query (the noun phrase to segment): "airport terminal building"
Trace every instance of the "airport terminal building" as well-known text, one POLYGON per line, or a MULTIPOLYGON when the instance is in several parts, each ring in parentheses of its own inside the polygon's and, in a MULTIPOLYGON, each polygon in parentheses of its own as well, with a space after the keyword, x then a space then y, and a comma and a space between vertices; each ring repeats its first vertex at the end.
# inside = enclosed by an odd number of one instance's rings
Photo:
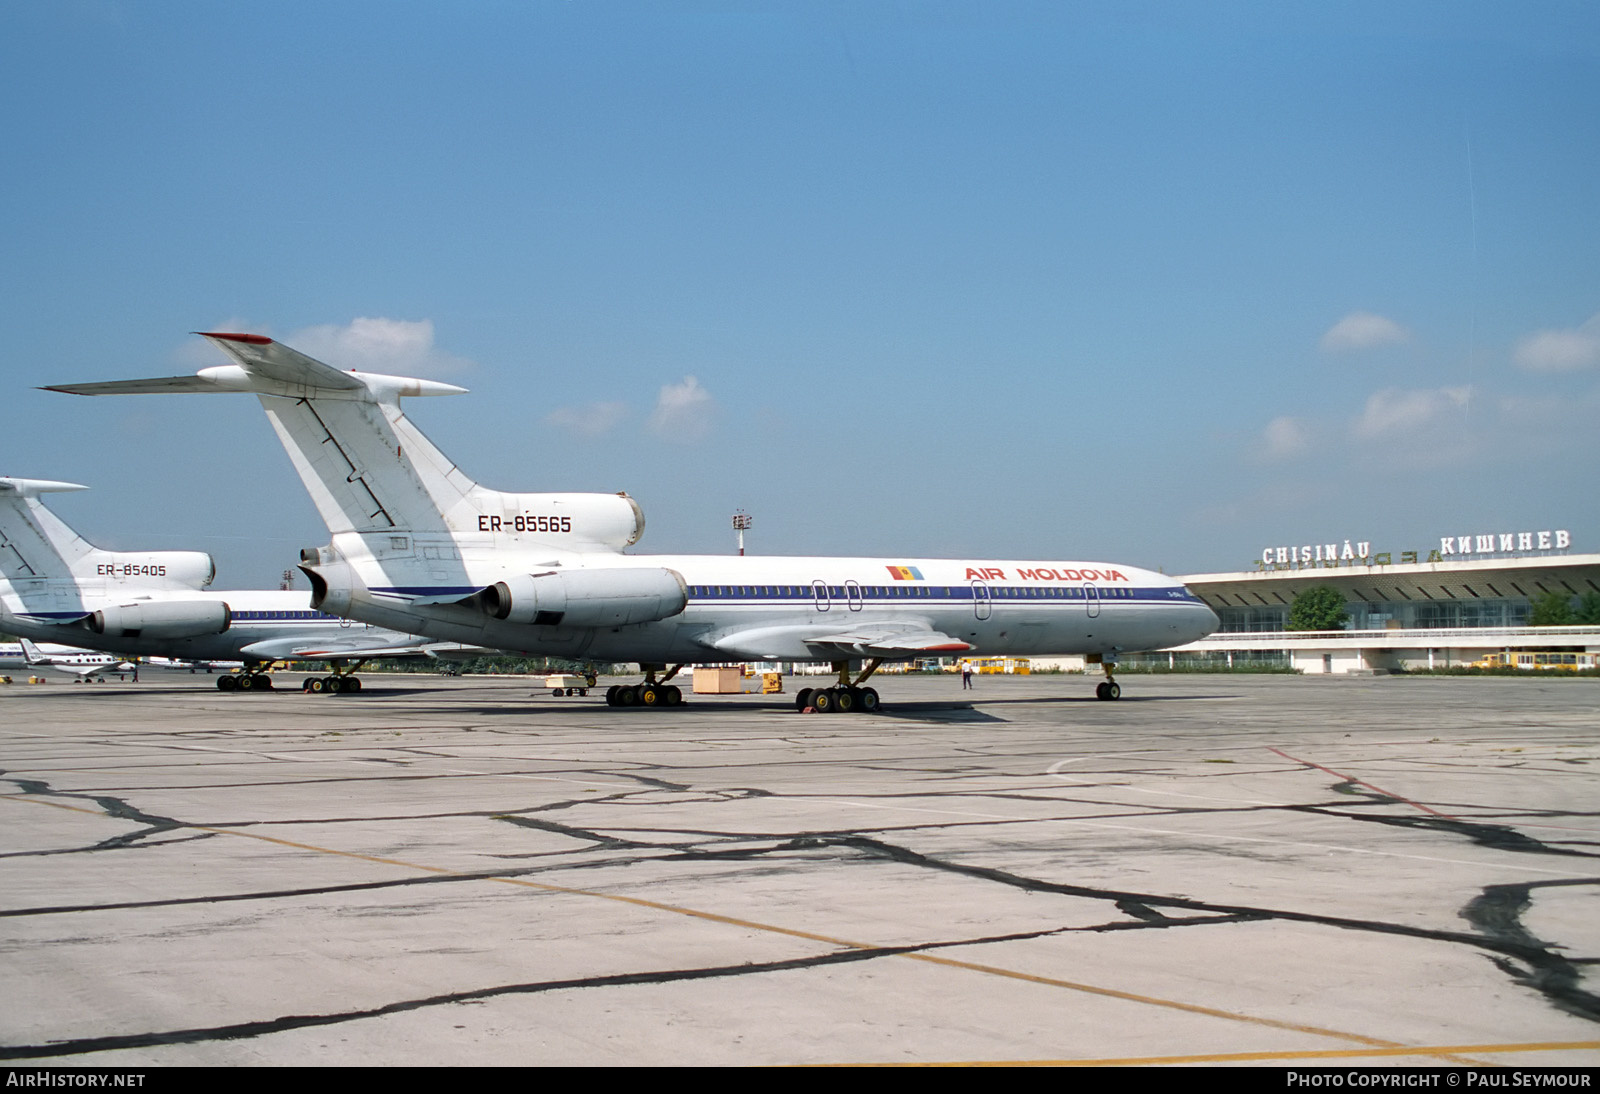
POLYGON ((1448 536, 1426 550, 1373 552, 1371 543, 1359 541, 1267 547, 1248 571, 1189 575, 1183 581, 1216 611, 1222 624, 1214 635, 1168 653, 1145 655, 1129 661, 1265 663, 1309 673, 1344 673, 1444 667, 1475 662, 1497 651, 1600 653, 1600 624, 1531 627, 1532 604, 1552 593, 1569 600, 1600 593, 1600 554, 1571 552, 1571 535, 1562 529, 1448 536), (1324 584, 1342 593, 1350 616, 1343 631, 1288 630, 1290 606, 1299 593, 1324 584))

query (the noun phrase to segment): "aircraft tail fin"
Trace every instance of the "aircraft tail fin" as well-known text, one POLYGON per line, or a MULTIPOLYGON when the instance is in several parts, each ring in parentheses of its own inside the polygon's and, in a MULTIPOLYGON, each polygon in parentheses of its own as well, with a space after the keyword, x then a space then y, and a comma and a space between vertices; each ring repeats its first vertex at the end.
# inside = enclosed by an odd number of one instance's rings
POLYGON ((235 363, 203 370, 194 376, 50 386, 45 389, 85 395, 189 392, 248 393, 257 395, 331 533, 444 530, 443 513, 458 505, 473 485, 399 412, 400 397, 457 394, 466 389, 440 382, 408 377, 342 371, 259 334, 199 332, 235 363))
POLYGON ((201 332, 234 363, 204 370, 196 376, 53 386, 46 389, 86 395, 188 391, 242 392, 256 394, 331 534, 364 534, 373 554, 410 556, 420 550, 436 552, 443 559, 458 559, 462 544, 491 544, 498 536, 572 550, 619 550, 637 540, 643 529, 642 512, 626 495, 504 493, 483 488, 464 474, 400 410, 401 397, 455 394, 466 390, 438 381, 340 370, 260 335, 201 332))
POLYGON ((41 493, 89 489, 82 485, 55 481, 0 477, 0 578, 14 581, 32 578, 71 578, 75 568, 98 550, 37 500, 41 493))
MULTIPOLYGON (((93 545, 51 511, 38 498, 43 493, 88 489, 78 484, 40 480, 0 477, 0 575, 24 601, 34 601, 49 587, 54 595, 69 596, 69 590, 91 585, 108 591, 112 588, 203 588, 213 580, 216 569, 209 553, 189 551, 124 552, 103 549, 93 545)), ((85 612, 77 610, 78 597, 73 596, 73 606, 52 614, 76 618, 85 612)))

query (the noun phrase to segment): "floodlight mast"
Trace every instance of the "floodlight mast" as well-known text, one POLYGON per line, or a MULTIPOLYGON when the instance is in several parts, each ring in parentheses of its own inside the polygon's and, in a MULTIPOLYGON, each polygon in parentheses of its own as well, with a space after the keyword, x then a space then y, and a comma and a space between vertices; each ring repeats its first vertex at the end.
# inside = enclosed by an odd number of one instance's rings
POLYGON ((744 532, 751 527, 752 519, 742 508, 733 513, 732 522, 732 527, 736 530, 738 538, 738 556, 745 556, 744 532))

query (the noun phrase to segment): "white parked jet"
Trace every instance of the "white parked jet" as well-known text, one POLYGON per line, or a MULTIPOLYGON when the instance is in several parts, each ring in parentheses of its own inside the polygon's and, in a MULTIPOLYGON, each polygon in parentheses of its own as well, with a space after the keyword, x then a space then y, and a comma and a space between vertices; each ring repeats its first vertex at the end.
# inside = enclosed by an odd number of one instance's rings
MULTIPOLYGON (((266 667, 279 660, 327 661, 336 667, 329 677, 306 679, 306 691, 359 691, 360 682, 349 666, 372 658, 453 654, 457 647, 332 616, 311 608, 306 593, 289 591, 206 591, 216 571, 210 555, 192 551, 114 552, 93 547, 39 501, 40 493, 87 489, 72 483, 0 477, 0 631, 38 642, 66 643, 126 656, 160 656, 188 660, 243 660, 246 672, 218 677, 222 690, 272 687, 266 667)), ((103 653, 92 656, 116 664, 103 653)))
POLYGON ((58 646, 47 652, 25 637, 20 643, 26 665, 30 667, 46 667, 78 676, 82 680, 99 675, 103 680, 106 673, 122 676, 133 674, 137 680, 138 665, 106 653, 85 649, 66 648, 58 646))
POLYGON ((832 662, 838 685, 799 693, 798 705, 824 711, 877 708, 877 692, 862 685, 880 663, 942 653, 1026 655, 1084 653, 1106 666, 1099 698, 1121 695, 1110 669, 1120 653, 1180 646, 1213 631, 1216 615, 1182 584, 1158 573, 1121 564, 1044 559, 1035 561, 625 555, 643 534, 644 514, 627 494, 501 493, 476 484, 448 459, 401 413, 400 397, 460 393, 462 388, 433 381, 337 370, 258 334, 204 334, 235 362, 193 376, 55 386, 48 389, 79 394, 237 392, 256 393, 332 535, 329 546, 301 552, 316 608, 438 638, 558 657, 640 662, 645 684, 612 688, 606 699, 614 705, 678 703, 682 693, 655 673, 688 663, 776 660, 832 662), (851 661, 866 667, 852 680, 851 661))

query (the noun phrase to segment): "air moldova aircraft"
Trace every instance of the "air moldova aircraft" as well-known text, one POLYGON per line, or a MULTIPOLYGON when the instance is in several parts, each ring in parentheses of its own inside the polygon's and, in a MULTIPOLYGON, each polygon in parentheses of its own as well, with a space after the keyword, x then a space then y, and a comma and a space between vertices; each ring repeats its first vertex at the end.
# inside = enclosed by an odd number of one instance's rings
MULTIPOLYGON (((334 669, 330 676, 305 680, 305 691, 359 691, 360 681, 351 668, 370 658, 462 655, 455 646, 365 625, 313 609, 304 591, 207 591, 216 570, 210 555, 193 551, 115 552, 95 548, 39 501, 42 493, 87 489, 78 484, 0 476, 0 631, 37 642, 62 643, 128 656, 158 656, 182 659, 244 661, 245 672, 218 677, 218 687, 227 691, 273 687, 266 669, 281 660, 327 661, 334 669)), ((99 654, 70 661, 75 665, 119 664, 118 660, 99 654)))
POLYGON ((1186 587, 1164 575, 1124 564, 1054 560, 980 561, 935 559, 628 555, 645 528, 642 509, 627 493, 503 493, 476 484, 427 439, 401 411, 401 397, 460 394, 464 389, 437 381, 337 370, 259 334, 205 333, 233 361, 190 376, 54 386, 47 389, 85 395, 184 392, 255 393, 332 535, 329 545, 301 552, 318 610, 446 640, 562 658, 640 663, 646 681, 608 690, 611 705, 677 705, 682 691, 666 682, 685 664, 774 660, 831 663, 838 685, 801 691, 796 704, 821 712, 878 709, 878 692, 864 684, 880 664, 939 654, 1007 655, 1084 654, 1105 666, 1099 699, 1121 696, 1111 670, 1120 653, 1180 646, 1214 631, 1218 617, 1186 587))

